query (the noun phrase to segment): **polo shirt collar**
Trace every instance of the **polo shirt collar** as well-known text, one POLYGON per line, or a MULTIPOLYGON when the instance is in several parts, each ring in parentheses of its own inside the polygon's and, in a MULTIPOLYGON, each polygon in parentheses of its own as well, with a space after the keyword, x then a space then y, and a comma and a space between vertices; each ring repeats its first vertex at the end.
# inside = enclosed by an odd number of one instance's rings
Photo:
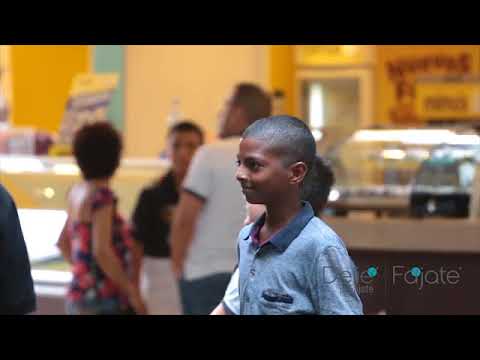
MULTIPOLYGON (((270 243, 282 252, 286 250, 291 243, 302 231, 309 222, 315 215, 310 203, 302 201, 302 207, 298 214, 281 230, 274 235, 268 242, 270 243)), ((254 224, 251 228, 248 234, 244 239, 245 240, 251 238, 260 227, 265 223, 266 217, 266 213, 264 213, 254 224)))

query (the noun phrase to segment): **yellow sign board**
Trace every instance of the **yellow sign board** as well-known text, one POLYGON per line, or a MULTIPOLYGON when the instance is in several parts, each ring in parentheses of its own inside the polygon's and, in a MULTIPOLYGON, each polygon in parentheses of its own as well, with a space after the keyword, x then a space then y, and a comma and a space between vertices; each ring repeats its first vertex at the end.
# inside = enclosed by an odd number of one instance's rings
POLYGON ((480 119, 480 79, 461 82, 441 81, 419 81, 416 86, 416 91, 417 95, 416 102, 416 111, 419 117, 424 120, 457 120, 480 119))
POLYGON ((296 64, 300 66, 333 66, 356 65, 374 64, 375 60, 375 46, 367 45, 297 45, 295 48, 296 64))
POLYGON ((94 122, 107 120, 107 112, 113 93, 116 88, 119 77, 117 73, 108 73, 102 74, 94 73, 79 74, 74 77, 69 95, 69 97, 56 144, 50 148, 51 155, 69 155, 71 152, 71 145, 74 134, 79 128, 85 124, 94 122))
POLYGON ((377 70, 377 79, 378 83, 377 92, 377 118, 379 122, 403 125, 412 125, 419 124, 426 120, 423 114, 418 113, 416 104, 419 96, 416 85, 420 78, 431 77, 459 77, 472 76, 478 74, 480 69, 479 63, 480 47, 473 45, 378 45, 377 50, 378 63, 377 70))
POLYGON ((72 82, 72 86, 69 95, 72 96, 76 96, 94 93, 113 91, 116 87, 118 83, 119 75, 116 73, 107 73, 103 74, 93 73, 86 73, 84 74, 79 74, 74 77, 72 82))

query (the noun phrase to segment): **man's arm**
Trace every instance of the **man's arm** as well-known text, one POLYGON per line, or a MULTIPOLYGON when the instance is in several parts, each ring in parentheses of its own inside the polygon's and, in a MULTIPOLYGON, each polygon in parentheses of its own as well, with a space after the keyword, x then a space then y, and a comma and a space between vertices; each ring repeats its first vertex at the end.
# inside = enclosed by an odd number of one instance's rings
POLYGON ((139 286, 140 288, 140 283, 142 264, 143 263, 144 249, 143 244, 138 242, 134 239, 133 238, 132 245, 132 263, 133 268, 132 279, 138 288, 139 286))
POLYGON ((214 190, 214 186, 212 174, 212 157, 209 152, 208 146, 203 145, 195 154, 190 165, 188 172, 183 183, 183 189, 180 194, 179 202, 174 215, 170 235, 170 240, 172 264, 172 269, 175 275, 178 279, 182 276, 184 265, 193 237, 199 215, 205 203, 210 197, 214 190))
POLYGON ((223 306, 223 303, 221 303, 209 314, 212 315, 227 315, 227 314, 223 306))
POLYGON ((141 193, 135 206, 131 220, 130 228, 133 239, 132 247, 133 265, 133 278, 138 287, 140 283, 141 270, 144 254, 144 244, 151 237, 156 235, 153 224, 156 213, 152 208, 148 189, 144 189, 141 193))
POLYGON ((93 255, 104 273, 110 278, 115 285, 119 287, 124 294, 127 295, 130 303, 138 315, 146 314, 146 308, 141 297, 139 289, 133 279, 131 280, 126 272, 123 268, 119 259, 116 255, 112 243, 112 234, 113 228, 112 220, 114 211, 113 204, 108 203, 95 211, 92 217, 92 241, 93 255))
POLYGON ((179 278, 182 276, 184 264, 186 257, 192 241, 194 232, 199 215, 204 205, 205 201, 200 197, 186 190, 183 190, 180 196, 179 203, 174 216, 171 228, 170 240, 171 250, 172 269, 176 277, 179 278))

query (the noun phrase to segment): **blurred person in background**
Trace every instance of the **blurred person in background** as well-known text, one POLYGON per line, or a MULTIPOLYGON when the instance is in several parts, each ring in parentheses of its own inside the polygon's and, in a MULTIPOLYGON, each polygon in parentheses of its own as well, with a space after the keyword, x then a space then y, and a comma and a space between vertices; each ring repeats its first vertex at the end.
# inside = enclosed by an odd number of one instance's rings
POLYGON ((236 159, 240 137, 245 129, 256 120, 270 115, 272 110, 271 100, 268 94, 255 84, 241 83, 234 87, 219 117, 220 123, 219 140, 214 143, 202 146, 195 155, 182 187, 179 203, 174 218, 171 231, 172 263, 172 270, 179 281, 183 310, 184 314, 190 315, 201 314, 208 315, 221 300, 231 275, 235 261, 237 235, 243 224, 245 200, 235 179, 236 159))
POLYGON ((172 217, 179 200, 179 191, 195 151, 204 143, 204 135, 200 127, 189 121, 182 121, 172 126, 168 131, 166 151, 166 157, 172 163, 169 171, 153 184, 142 191, 134 211, 132 219, 134 237, 142 250, 143 256, 141 275, 141 290, 147 306, 147 312, 152 315, 167 314, 181 314, 180 301, 177 283, 171 273, 170 256, 170 246, 168 239, 172 217))
POLYGON ((0 68, 0 129, 3 127, 8 126, 9 110, 8 104, 6 99, 2 92, 2 79, 3 69, 0 68))
POLYGON ((7 191, 0 184, 0 315, 19 315, 31 313, 36 310, 36 301, 29 259, 19 219, 15 202, 7 191))
POLYGON ((126 223, 117 211, 117 198, 111 188, 111 180, 120 163, 122 148, 122 138, 107 121, 84 125, 76 132, 73 143, 73 150, 76 161, 82 173, 83 181, 73 186, 68 195, 68 218, 57 245, 65 258, 72 266, 73 278, 67 293, 67 313, 74 315, 97 315, 145 314, 146 310, 138 287, 139 267, 139 256, 126 223))

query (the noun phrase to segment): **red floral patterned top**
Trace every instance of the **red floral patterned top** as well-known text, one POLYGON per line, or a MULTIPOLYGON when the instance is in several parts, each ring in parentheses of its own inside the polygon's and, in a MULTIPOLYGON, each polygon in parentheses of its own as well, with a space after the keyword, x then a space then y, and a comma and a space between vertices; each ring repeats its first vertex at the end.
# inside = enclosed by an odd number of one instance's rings
MULTIPOLYGON (((73 278, 67 293, 67 299, 72 302, 86 305, 98 303, 104 300, 111 300, 118 301, 119 306, 124 309, 128 308, 129 304, 126 295, 122 293, 118 287, 106 276, 96 261, 93 255, 92 244, 92 222, 75 222, 69 225, 68 230, 72 248, 73 278)), ((132 240, 129 229, 125 221, 118 213, 116 209, 117 199, 113 192, 107 188, 100 188, 93 193, 92 209, 92 213, 106 205, 113 205, 115 210, 114 213, 112 235, 112 243, 115 253, 119 259, 125 271, 130 272, 132 265, 131 259, 132 255, 132 240)))

